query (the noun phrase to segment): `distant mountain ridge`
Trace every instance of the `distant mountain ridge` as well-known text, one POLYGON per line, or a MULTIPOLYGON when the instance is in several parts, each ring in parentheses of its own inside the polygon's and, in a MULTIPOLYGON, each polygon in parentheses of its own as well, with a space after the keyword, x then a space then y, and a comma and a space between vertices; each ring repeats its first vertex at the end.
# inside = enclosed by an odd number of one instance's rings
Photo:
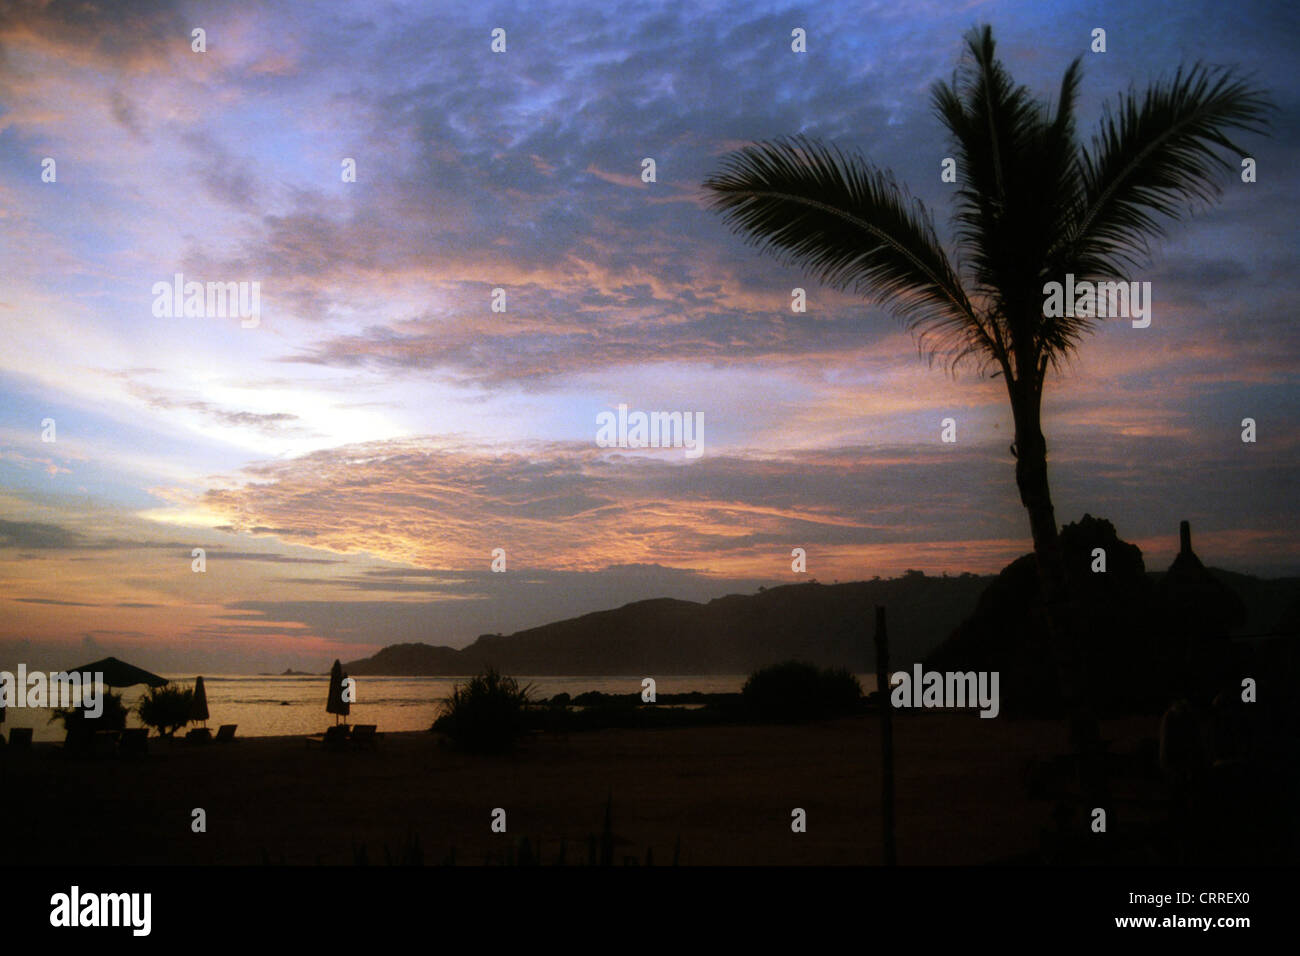
POLYGON ((415 642, 388 646, 371 657, 346 664, 348 675, 455 676, 476 673, 488 664, 513 674, 594 676, 625 674, 740 674, 781 660, 797 658, 822 666, 844 666, 859 672, 874 671, 874 605, 888 606, 891 655, 898 663, 919 660, 971 613, 993 576, 930 577, 912 570, 899 578, 826 585, 812 581, 769 588, 750 595, 732 594, 703 603, 666 598, 649 599, 504 635, 483 635, 463 649, 415 642))
MULTIPOLYGON (((801 659, 822 666, 843 666, 858 672, 874 672, 874 606, 887 606, 892 671, 946 651, 959 630, 968 629, 987 590, 1032 558, 1026 555, 996 575, 929 576, 913 570, 898 578, 825 585, 813 581, 764 589, 755 594, 732 594, 703 603, 667 598, 649 599, 504 635, 483 635, 463 649, 419 643, 397 644, 344 666, 349 675, 458 676, 473 674, 490 664, 507 673, 543 676, 692 675, 745 673, 782 660, 801 659)), ((1300 625, 1300 579, 1267 579, 1210 568, 1209 573, 1238 592, 1244 600, 1248 618, 1234 633, 1259 635, 1300 625)), ((1156 586, 1167 572, 1144 571, 1136 548, 1136 573, 1156 586)), ((1004 628, 1011 622, 1004 619, 994 626, 1004 628)))

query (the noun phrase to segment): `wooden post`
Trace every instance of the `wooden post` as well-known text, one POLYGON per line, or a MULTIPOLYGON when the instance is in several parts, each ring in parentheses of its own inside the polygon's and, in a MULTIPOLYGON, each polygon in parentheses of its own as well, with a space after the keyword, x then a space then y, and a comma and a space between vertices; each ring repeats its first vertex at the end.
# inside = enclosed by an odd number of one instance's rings
POLYGON ((892 706, 890 702, 888 643, 886 628, 886 608, 877 605, 875 628, 877 691, 881 723, 881 777, 882 799, 881 804, 884 865, 896 866, 894 796, 894 771, 892 725, 892 706))

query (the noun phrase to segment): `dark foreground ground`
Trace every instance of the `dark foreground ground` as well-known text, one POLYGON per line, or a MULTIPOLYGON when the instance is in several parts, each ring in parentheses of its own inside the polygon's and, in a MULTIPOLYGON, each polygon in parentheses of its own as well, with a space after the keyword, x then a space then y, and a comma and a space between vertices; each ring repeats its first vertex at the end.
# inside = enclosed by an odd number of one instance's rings
MULTIPOLYGON (((701 864, 876 864, 882 861, 879 726, 874 715, 789 726, 729 725, 654 730, 624 729, 531 737, 515 756, 475 756, 454 752, 438 734, 385 734, 374 752, 334 753, 307 747, 303 738, 254 738, 200 748, 153 738, 143 759, 69 759, 53 746, 0 758, 0 812, 7 823, 0 864, 339 864, 401 862, 477 864, 535 858, 583 865, 610 843, 613 863, 638 862, 701 864), (191 832, 193 809, 206 810, 207 833, 191 832), (506 834, 491 832, 493 809, 506 810, 506 834), (806 810, 807 832, 791 832, 794 808, 806 810), (607 796, 611 798, 611 839, 603 837, 607 796)), ((1105 721, 1102 730, 1116 756, 1105 834, 1092 833, 1078 806, 1072 816, 1054 812, 1056 795, 1072 792, 1071 775, 1044 762, 1065 750, 1059 723, 925 712, 895 718, 897 849, 901 864, 1288 862, 1296 812, 1286 787, 1270 779, 1221 780, 1180 806, 1141 754, 1155 741, 1157 717, 1105 721)))

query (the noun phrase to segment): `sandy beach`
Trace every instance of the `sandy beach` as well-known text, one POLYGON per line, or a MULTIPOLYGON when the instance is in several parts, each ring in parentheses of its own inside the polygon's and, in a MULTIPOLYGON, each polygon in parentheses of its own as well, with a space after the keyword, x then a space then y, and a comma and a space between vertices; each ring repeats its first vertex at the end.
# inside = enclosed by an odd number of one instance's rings
MULTIPOLYGON (((417 836, 425 864, 443 863, 454 846, 456 864, 499 862, 526 835, 545 863, 553 863, 564 840, 567 863, 586 863, 589 834, 601 833, 607 793, 613 797, 614 862, 652 850, 655 864, 670 863, 679 837, 681 865, 861 865, 881 862, 879 728, 875 717, 865 716, 790 726, 731 725, 658 730, 612 730, 530 738, 516 755, 491 757, 458 753, 431 733, 385 734, 375 751, 335 753, 309 746, 303 737, 246 738, 229 745, 194 746, 151 737, 145 759, 72 760, 50 745, 3 760, 3 812, 12 825, 0 846, 4 864, 93 863, 232 864, 353 864, 362 845, 371 864, 385 863, 385 847, 398 858, 417 836), (491 832, 491 812, 500 806, 507 814, 507 834, 491 832), (807 833, 791 832, 792 809, 807 811, 807 833), (191 832, 192 809, 206 810, 207 833, 191 832)), ((1026 797, 1022 771, 1029 759, 1061 752, 1061 726, 1049 721, 982 720, 970 713, 924 713, 895 719, 898 859, 905 864, 968 864, 1008 860, 1037 850, 1052 806, 1026 797)), ((1156 733, 1153 718, 1108 722, 1106 735, 1123 743, 1156 733)))

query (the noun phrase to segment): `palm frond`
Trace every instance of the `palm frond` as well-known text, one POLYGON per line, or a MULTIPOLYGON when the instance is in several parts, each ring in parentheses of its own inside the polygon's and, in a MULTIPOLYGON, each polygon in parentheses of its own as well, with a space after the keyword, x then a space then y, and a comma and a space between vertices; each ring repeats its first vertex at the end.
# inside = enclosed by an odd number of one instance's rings
POLYGON ((857 155, 850 156, 802 136, 752 144, 725 157, 718 171, 703 182, 713 206, 745 241, 787 263, 803 266, 829 287, 853 291, 890 308, 917 335, 918 346, 932 358, 945 355, 953 368, 972 354, 993 360, 993 345, 981 317, 972 306, 939 241, 925 207, 899 187, 889 173, 873 168, 857 155))
POLYGON ((1079 206, 1073 112, 1082 70, 1077 59, 1066 70, 1054 116, 1048 103, 1038 101, 1028 88, 1014 84, 997 58, 991 30, 986 26, 967 34, 967 54, 950 83, 937 83, 932 90, 932 104, 938 117, 949 128, 959 160, 959 184, 955 197, 954 222, 962 266, 970 270, 974 293, 990 300, 990 332, 1005 347, 1012 376, 1038 372, 1040 354, 1070 348, 1081 332, 1068 317, 1058 325, 1041 315, 1041 278, 1051 271, 1045 253, 1072 224, 1079 206))
POLYGON ((1099 132, 1079 160, 1086 202, 1077 224, 1061 243, 1076 273, 1089 276, 1116 275, 1144 263, 1152 240, 1163 235, 1165 226, 1200 204, 1208 204, 1223 192, 1218 179, 1235 167, 1221 156, 1221 151, 1245 155, 1228 134, 1232 132, 1265 133, 1273 105, 1267 97, 1229 70, 1197 64, 1188 69, 1179 68, 1171 79, 1154 83, 1141 95, 1131 90, 1105 109, 1099 132))
POLYGON ((959 168, 953 218, 956 250, 952 261, 940 246, 929 214, 888 175, 855 155, 800 137, 757 143, 730 155, 705 185, 713 206, 751 244, 801 267, 832 287, 853 290, 894 310, 917 336, 919 349, 948 355, 952 368, 972 354, 1013 382, 1040 390, 1046 368, 1059 368, 1097 321, 1093 316, 1043 316, 1043 286, 1048 281, 1115 279, 1146 256, 1149 242, 1192 207, 1220 195, 1219 177, 1233 166, 1220 154, 1241 151, 1228 134, 1266 131, 1273 103, 1230 70, 1194 65, 1140 93, 1131 90, 1105 111, 1099 132, 1086 150, 1076 140, 1075 106, 1082 76, 1078 58, 1065 69, 1054 108, 1014 82, 997 57, 990 27, 968 32, 966 53, 951 81, 932 89, 932 108, 951 133, 959 168))

